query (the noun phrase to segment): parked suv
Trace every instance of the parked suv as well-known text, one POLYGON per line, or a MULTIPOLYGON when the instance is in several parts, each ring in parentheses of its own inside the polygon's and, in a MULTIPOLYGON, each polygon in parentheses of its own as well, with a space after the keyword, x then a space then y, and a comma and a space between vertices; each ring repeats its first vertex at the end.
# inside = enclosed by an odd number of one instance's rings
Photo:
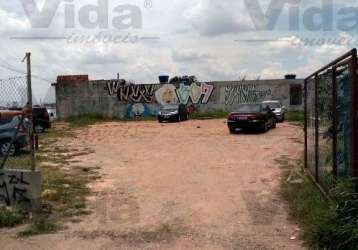
POLYGON ((186 107, 184 104, 174 104, 170 105, 162 106, 159 111, 157 115, 158 120, 161 124, 164 121, 174 121, 178 122, 187 120, 188 119, 188 115, 186 107))
POLYGON ((4 155, 6 154, 9 147, 10 147, 9 155, 12 156, 16 154, 19 150, 27 146, 28 144, 26 130, 25 126, 21 125, 20 124, 20 119, 19 117, 15 117, 11 119, 4 119, 0 120, 0 155, 4 155), (19 125, 19 128, 18 133, 15 139, 14 144, 10 146, 12 140, 16 132, 16 130, 19 125))
POLYGON ((272 100, 268 101, 264 101, 263 103, 265 106, 269 106, 274 114, 275 114, 277 122, 284 122, 285 118, 285 114, 286 110, 285 106, 283 106, 281 102, 277 100, 272 100))
POLYGON ((42 133, 47 129, 51 128, 51 123, 49 115, 47 110, 45 107, 35 106, 33 108, 33 115, 34 129, 36 133, 42 133))

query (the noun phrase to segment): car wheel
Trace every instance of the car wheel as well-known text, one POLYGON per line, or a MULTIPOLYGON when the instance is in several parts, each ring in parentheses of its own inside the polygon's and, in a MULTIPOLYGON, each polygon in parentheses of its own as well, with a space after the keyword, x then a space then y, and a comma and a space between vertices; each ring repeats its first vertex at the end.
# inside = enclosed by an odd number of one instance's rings
POLYGON ((163 120, 160 118, 158 118, 158 121, 159 123, 163 123, 163 120))
POLYGON ((272 125, 272 128, 276 128, 277 123, 276 120, 275 120, 272 125))
POLYGON ((268 124, 269 123, 265 122, 261 125, 260 131, 263 133, 267 132, 268 130, 268 124))
POLYGON ((15 145, 11 144, 13 145, 10 146, 10 142, 5 142, 0 144, 0 151, 1 155, 5 156, 8 152, 9 146, 10 148, 9 152, 9 156, 14 156, 16 153, 16 149, 15 145))
POLYGON ((285 116, 283 114, 281 121, 282 122, 286 121, 285 120, 285 116))
POLYGON ((44 126, 41 124, 36 124, 34 127, 35 132, 38 133, 43 133, 45 130, 44 126))

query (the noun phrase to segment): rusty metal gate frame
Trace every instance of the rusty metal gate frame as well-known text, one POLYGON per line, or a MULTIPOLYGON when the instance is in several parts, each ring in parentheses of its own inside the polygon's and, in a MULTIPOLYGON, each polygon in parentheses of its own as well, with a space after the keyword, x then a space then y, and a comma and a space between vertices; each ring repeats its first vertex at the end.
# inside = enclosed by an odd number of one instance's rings
POLYGON ((305 139, 304 143, 305 151, 304 166, 307 171, 313 180, 324 193, 327 191, 320 185, 319 164, 319 123, 320 121, 318 111, 318 100, 319 96, 318 89, 318 80, 320 73, 330 70, 332 70, 332 123, 332 157, 333 163, 332 169, 332 174, 336 180, 338 175, 337 162, 337 83, 337 67, 346 66, 349 68, 349 82, 351 85, 351 99, 352 103, 351 110, 351 119, 350 123, 352 128, 351 133, 351 147, 352 151, 350 157, 351 156, 350 177, 354 178, 357 177, 357 138, 357 92, 356 94, 357 88, 356 86, 357 82, 357 49, 352 49, 352 50, 333 61, 307 77, 304 82, 304 111, 305 115, 304 120, 304 125, 305 139), (312 173, 308 165, 308 123, 307 106, 308 88, 309 80, 313 80, 314 79, 314 123, 314 132, 315 136, 314 140, 315 154, 314 165, 315 173, 312 173))

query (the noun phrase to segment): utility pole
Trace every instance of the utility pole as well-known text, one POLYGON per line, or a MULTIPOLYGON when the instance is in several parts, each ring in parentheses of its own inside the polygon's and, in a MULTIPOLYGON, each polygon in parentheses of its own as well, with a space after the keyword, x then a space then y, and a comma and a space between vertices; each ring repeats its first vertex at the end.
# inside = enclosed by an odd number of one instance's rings
MULTIPOLYGON (((32 108, 33 107, 32 96, 32 84, 31 65, 31 53, 26 53, 26 57, 22 60, 25 61, 26 59, 27 67, 27 93, 28 101, 27 105, 32 108)), ((36 167, 35 162, 35 155, 34 136, 33 117, 32 113, 29 118, 29 132, 30 140, 31 160, 31 170, 35 172, 36 167)))

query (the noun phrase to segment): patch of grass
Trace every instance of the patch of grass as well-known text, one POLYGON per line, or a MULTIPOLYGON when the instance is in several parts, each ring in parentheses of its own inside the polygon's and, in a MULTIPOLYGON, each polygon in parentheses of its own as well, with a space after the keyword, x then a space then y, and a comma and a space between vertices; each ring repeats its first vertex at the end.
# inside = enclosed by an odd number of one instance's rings
POLYGON ((103 122, 113 120, 111 119, 110 119, 101 114, 94 113, 90 113, 88 114, 84 114, 75 116, 71 116, 64 120, 67 122, 72 126, 77 127, 83 127, 95 124, 99 122, 103 122))
POLYGON ((36 156, 37 165, 42 173, 42 195, 43 209, 31 222, 30 228, 20 234, 23 236, 30 236, 40 234, 52 233, 56 231, 64 220, 71 220, 77 216, 88 214, 86 199, 90 192, 87 185, 98 177, 98 167, 85 166, 77 166, 73 165, 73 158, 79 156, 86 155, 92 152, 89 148, 72 148, 66 144, 66 137, 76 137, 76 128, 72 127, 67 123, 60 123, 54 123, 54 126, 47 133, 41 134, 39 139, 40 147, 36 156))
POLYGON ((317 248, 350 250, 357 249, 358 243, 358 194, 356 193, 353 185, 354 181, 350 180, 343 180, 338 183, 336 187, 330 191, 330 193, 334 201, 330 209, 332 212, 330 216, 326 216, 324 223, 318 225, 317 229, 311 234, 306 236, 308 241, 314 243, 313 246, 317 248))
POLYGON ((43 182, 43 193, 42 197, 45 202, 50 204, 53 209, 58 215, 66 217, 71 216, 75 216, 87 213, 86 206, 86 196, 89 195, 89 189, 87 185, 91 180, 86 172, 82 172, 74 170, 72 173, 67 173, 63 170, 57 169, 53 167, 42 166, 43 182))
POLYGON ((103 122, 109 122, 113 121, 122 122, 143 121, 152 121, 156 120, 156 116, 148 116, 129 118, 110 118, 105 116, 101 114, 97 114, 93 113, 94 114, 85 114, 76 116, 72 116, 64 120, 72 127, 84 127, 98 123, 103 122))
POLYGON ((345 249, 349 250, 357 249, 358 243, 358 194, 353 191, 352 181, 340 181, 337 185, 335 189, 330 190, 331 200, 325 199, 313 182, 305 175, 300 173, 300 163, 289 166, 288 164, 280 165, 284 168, 282 179, 281 192, 282 196, 288 203, 290 216, 299 223, 303 231, 302 237, 311 249, 345 249))
POLYGON ((304 112, 300 111, 290 111, 285 114, 285 119, 288 121, 295 122, 299 122, 303 123, 304 121, 304 112))
POLYGON ((44 234, 49 234, 53 233, 57 231, 59 227, 58 226, 55 222, 47 218, 43 217, 39 216, 41 217, 36 218, 27 230, 23 231, 18 234, 19 237, 26 237, 44 234))
POLYGON ((13 227, 23 222, 26 218, 26 214, 22 209, 18 207, 14 207, 0 206, 0 228, 7 227, 13 227))
MULTIPOLYGON (((16 155, 8 157, 8 158, 5 164, 5 168, 8 169, 15 169, 30 170, 31 168, 31 157, 29 153, 20 153, 16 155)), ((0 162, 2 162, 3 158, 1 156, 0 158, 0 162)))
POLYGON ((219 109, 221 110, 212 111, 212 112, 194 113, 190 114, 190 119, 218 119, 227 118, 229 113, 229 112, 219 109))
MULTIPOLYGON (((73 158, 79 156, 86 155, 93 152, 88 148, 79 149, 77 148, 71 149, 66 143, 65 137, 70 137, 74 138, 76 135, 76 128, 72 127, 66 122, 53 123, 53 128, 47 132, 39 135, 39 142, 40 146, 36 156, 37 169, 40 169, 42 173, 42 210, 34 218, 29 220, 27 214, 19 208, 13 207, 6 207, 0 206, 0 227, 12 227, 25 222, 31 223, 29 227, 26 231, 20 233, 20 236, 30 236, 55 232, 59 227, 56 223, 60 225, 64 218, 71 220, 77 216, 88 214, 89 212, 86 205, 86 198, 90 192, 88 186, 89 183, 99 178, 97 166, 77 166, 73 165, 73 158)), ((10 159, 7 168, 23 168, 30 165, 28 155, 20 155, 10 159)))

